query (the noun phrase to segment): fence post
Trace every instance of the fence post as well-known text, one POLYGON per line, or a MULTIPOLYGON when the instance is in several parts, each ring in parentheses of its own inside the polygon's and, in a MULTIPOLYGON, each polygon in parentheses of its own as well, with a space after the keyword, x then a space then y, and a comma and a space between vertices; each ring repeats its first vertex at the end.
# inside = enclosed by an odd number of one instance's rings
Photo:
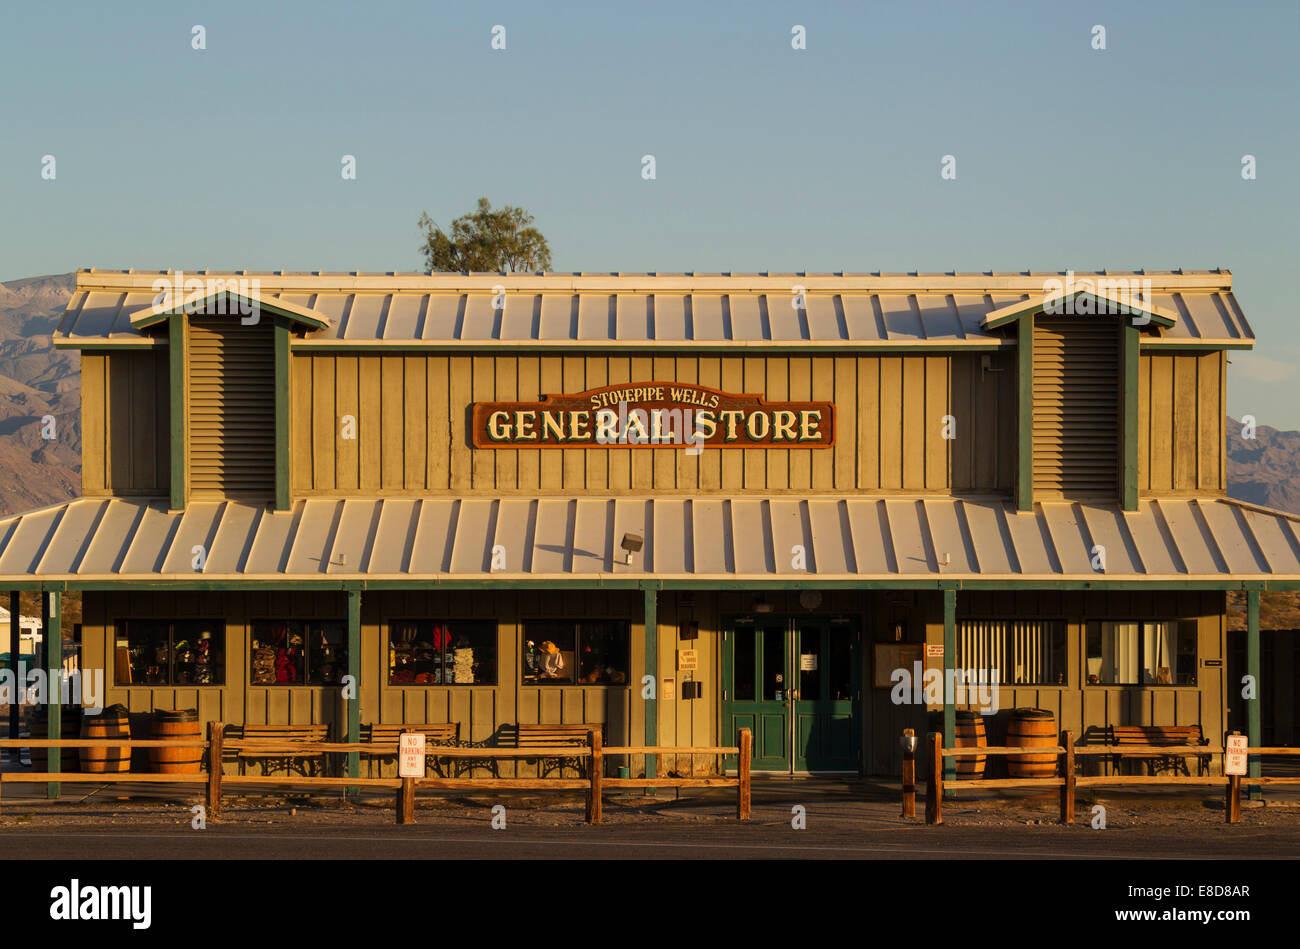
MULTIPOLYGON (((398 825, 415 824, 414 808, 415 788, 415 779, 411 777, 401 777, 401 782, 396 792, 396 821, 398 825)), ((400 771, 401 753, 401 740, 399 736, 399 745, 398 760, 400 771)), ((403 729, 400 735, 415 734, 411 729, 403 729)), ((427 761, 425 771, 427 775, 427 761)))
POLYGON ((749 821, 751 813, 751 795, 750 770, 752 747, 752 734, 749 728, 741 728, 739 734, 738 779, 738 819, 742 821, 749 821))
POLYGON ((930 746, 930 759, 926 803, 926 824, 942 824, 943 766, 943 733, 931 732, 929 736, 930 746))
POLYGON ((602 823, 603 814, 602 799, 603 790, 602 786, 603 770, 602 735, 600 730, 590 730, 588 734, 588 740, 591 756, 589 764, 590 772, 590 785, 588 793, 587 810, 587 823, 592 824, 598 824, 602 823))
POLYGON ((1065 750, 1061 757, 1063 785, 1061 789, 1060 810, 1060 823, 1068 825, 1073 824, 1075 813, 1075 792, 1076 786, 1074 740, 1072 732, 1067 730, 1062 733, 1062 744, 1065 750))
POLYGON ((415 778, 407 777, 400 779, 401 783, 396 792, 397 797, 396 808, 396 822, 400 825, 415 824, 414 810, 415 786, 415 778))
POLYGON ((223 723, 214 721, 209 723, 208 776, 206 809, 208 817, 219 818, 221 810, 221 792, 223 749, 223 723))
POLYGON ((912 728, 903 729, 902 790, 903 796, 901 817, 906 818, 915 818, 915 733, 912 728))
POLYGON ((1228 780, 1225 805, 1226 822, 1233 825, 1239 821, 1240 811, 1240 799, 1241 779, 1240 775, 1229 775, 1228 780))

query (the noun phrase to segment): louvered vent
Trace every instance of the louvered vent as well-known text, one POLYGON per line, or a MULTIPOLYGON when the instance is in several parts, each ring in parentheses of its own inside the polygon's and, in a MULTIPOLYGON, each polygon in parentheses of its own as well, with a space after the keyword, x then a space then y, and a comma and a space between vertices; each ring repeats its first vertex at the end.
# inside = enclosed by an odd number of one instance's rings
POLYGON ((238 316, 195 316, 191 317, 188 343, 189 365, 188 465, 191 497, 273 500, 275 491, 275 394, 273 322, 265 317, 253 325, 242 325, 238 316))
POLYGON ((1063 316, 1038 316, 1033 330, 1033 489, 1036 497, 1119 498, 1121 391, 1120 341, 1121 321, 1113 317, 1063 316))

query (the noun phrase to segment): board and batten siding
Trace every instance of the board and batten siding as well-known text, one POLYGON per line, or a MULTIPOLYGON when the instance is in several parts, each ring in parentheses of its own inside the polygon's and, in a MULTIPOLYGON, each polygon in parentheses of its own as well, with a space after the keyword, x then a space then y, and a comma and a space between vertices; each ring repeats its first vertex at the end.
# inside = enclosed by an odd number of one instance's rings
POLYGON ((1220 495, 1226 493, 1226 352, 1214 351, 1201 353, 1143 354, 1139 362, 1139 412, 1138 423, 1139 492, 1152 495, 1220 495))
POLYGON ((573 493, 607 495, 636 491, 708 493, 893 491, 997 493, 1009 491, 1015 462, 1014 361, 1008 353, 874 356, 558 356, 295 354, 291 361, 291 487, 295 497, 353 492, 376 495, 573 493), (575 393, 611 384, 641 381, 688 382, 736 393, 757 393, 769 400, 833 401, 836 408, 836 445, 830 449, 729 449, 690 455, 679 449, 472 449, 469 438, 470 405, 477 401, 533 400, 545 394, 575 393), (943 438, 944 415, 956 419, 956 440, 943 438), (355 420, 355 438, 342 438, 347 417, 355 420))
POLYGON ((104 352, 86 351, 81 354, 82 490, 83 496, 165 496, 170 485, 170 399, 168 354, 166 349, 104 352))

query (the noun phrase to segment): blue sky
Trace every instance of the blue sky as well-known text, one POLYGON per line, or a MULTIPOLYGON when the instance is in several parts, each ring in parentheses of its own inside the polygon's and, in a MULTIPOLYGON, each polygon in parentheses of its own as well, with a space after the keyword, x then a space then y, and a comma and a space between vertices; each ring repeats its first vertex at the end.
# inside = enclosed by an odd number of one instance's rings
POLYGON ((558 270, 905 270, 1231 268, 1241 304, 1261 341, 1258 353, 1232 355, 1230 410, 1282 428, 1300 428, 1300 328, 1292 315, 1300 162, 1300 3, 825 3, 206 3, 181 1, 155 4, 49 3, 0 10, 0 281, 84 267, 416 270, 422 268, 416 220, 423 209, 444 225, 483 196, 529 208, 550 240, 558 270), (357 180, 341 178, 341 157, 356 156, 357 180), (939 176, 943 155, 956 156, 956 180, 939 176), (1255 155, 1257 179, 1242 180, 1243 155, 1255 155), (790 48, 795 24, 806 27, 807 49, 790 48), (56 179, 40 178, 44 155, 56 156, 56 179), (190 47, 195 24, 206 27, 206 50, 190 47), (640 177, 645 154, 655 155, 656 180, 640 177), (506 27, 506 50, 491 49, 491 30, 506 27), (1091 30, 1105 26, 1107 49, 1093 50, 1091 30))

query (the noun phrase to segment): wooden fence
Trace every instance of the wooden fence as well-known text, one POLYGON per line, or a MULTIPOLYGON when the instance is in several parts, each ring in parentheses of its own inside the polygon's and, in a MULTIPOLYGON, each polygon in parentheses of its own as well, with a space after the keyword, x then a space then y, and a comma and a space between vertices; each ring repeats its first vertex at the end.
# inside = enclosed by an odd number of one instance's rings
MULTIPOLYGON (((210 722, 208 739, 38 739, 32 738, 0 739, 0 748, 204 748, 207 770, 195 773, 83 772, 0 772, 0 803, 5 784, 115 783, 206 784, 206 809, 209 816, 220 817, 222 796, 230 786, 246 787, 285 786, 316 788, 348 788, 371 787, 396 789, 397 823, 413 823, 415 790, 420 789, 484 791, 529 789, 534 790, 587 790, 587 823, 602 823, 604 792, 610 789, 671 787, 676 788, 736 787, 737 791, 737 817, 744 822, 751 818, 750 764, 752 737, 750 729, 740 729, 738 746, 698 747, 652 746, 602 747, 600 732, 588 732, 586 746, 503 748, 425 746, 426 757, 465 759, 587 759, 590 765, 587 778, 381 778, 275 775, 224 775, 221 765, 226 750, 292 753, 298 755, 356 752, 396 756, 399 743, 224 739, 222 722, 210 722), (607 778, 603 774, 605 756, 638 755, 737 755, 739 763, 736 777, 607 778)), ((58 755, 47 755, 57 768, 58 755)))
MULTIPOLYGON (((1241 785, 1300 785, 1300 776, 1242 777, 1238 776, 1076 775, 1076 758, 1087 756, 1150 758, 1160 756, 1198 756, 1225 755, 1225 749, 1194 745, 1181 746, 1173 745, 1076 746, 1072 732, 1064 731, 1059 746, 967 746, 944 748, 942 733, 929 733, 929 772, 926 793, 925 820, 927 824, 943 824, 942 810, 944 794, 959 790, 1027 789, 1048 791, 1059 788, 1061 824, 1071 824, 1074 819, 1077 788, 1123 785, 1193 785, 1226 787, 1225 813, 1228 824, 1239 821, 1241 785), (1057 774, 1051 777, 944 780, 944 758, 1005 755, 1053 755, 1057 757, 1057 774)), ((902 817, 915 817, 915 739, 911 728, 903 732, 902 817)), ((1247 747, 1247 756, 1275 755, 1286 756, 1300 755, 1300 747, 1247 747)))

